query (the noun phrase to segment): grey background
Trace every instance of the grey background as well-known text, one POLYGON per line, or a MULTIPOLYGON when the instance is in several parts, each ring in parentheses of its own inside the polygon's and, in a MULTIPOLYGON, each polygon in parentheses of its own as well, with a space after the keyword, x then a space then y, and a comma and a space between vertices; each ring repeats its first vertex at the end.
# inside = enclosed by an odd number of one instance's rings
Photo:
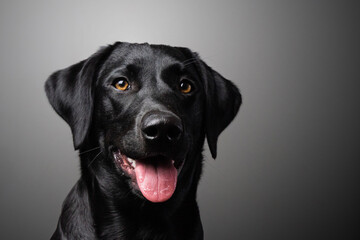
POLYGON ((0 6, 0 239, 48 239, 55 228, 63 200, 79 176, 79 162, 72 146, 70 129, 50 107, 43 91, 44 80, 54 71, 86 58, 101 46, 119 41, 161 43, 188 47, 198 52, 208 64, 238 85, 244 97, 244 103, 237 118, 220 137, 218 159, 214 162, 206 149, 205 169, 200 185, 198 195, 206 239, 360 239, 360 93, 360 7, 358 1, 162 1, 18 1, 2 0, 0 6))

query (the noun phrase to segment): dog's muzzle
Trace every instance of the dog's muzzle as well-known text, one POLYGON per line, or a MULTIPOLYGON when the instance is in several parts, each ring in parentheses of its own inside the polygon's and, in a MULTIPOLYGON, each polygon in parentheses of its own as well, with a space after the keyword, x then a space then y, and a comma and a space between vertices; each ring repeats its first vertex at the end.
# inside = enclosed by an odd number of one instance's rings
POLYGON ((175 192, 177 182, 177 178, 181 170, 184 163, 184 159, 180 160, 176 156, 181 148, 181 143, 183 139, 183 128, 181 119, 172 113, 159 111, 152 111, 145 114, 141 120, 139 129, 144 142, 146 151, 143 158, 137 159, 133 159, 129 156, 124 155, 119 149, 114 152, 114 158, 119 167, 128 174, 146 199, 152 202, 163 202, 169 199, 175 192))

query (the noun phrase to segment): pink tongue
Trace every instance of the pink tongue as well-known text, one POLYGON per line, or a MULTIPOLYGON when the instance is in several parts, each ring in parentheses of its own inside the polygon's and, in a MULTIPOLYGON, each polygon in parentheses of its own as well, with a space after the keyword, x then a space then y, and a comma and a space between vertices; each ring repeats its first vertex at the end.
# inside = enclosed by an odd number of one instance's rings
POLYGON ((156 163, 149 163, 137 161, 135 171, 136 175, 137 183, 142 193, 145 198, 152 202, 163 202, 167 200, 172 196, 174 192, 176 187, 177 177, 177 170, 173 165, 171 161, 163 161, 156 163))

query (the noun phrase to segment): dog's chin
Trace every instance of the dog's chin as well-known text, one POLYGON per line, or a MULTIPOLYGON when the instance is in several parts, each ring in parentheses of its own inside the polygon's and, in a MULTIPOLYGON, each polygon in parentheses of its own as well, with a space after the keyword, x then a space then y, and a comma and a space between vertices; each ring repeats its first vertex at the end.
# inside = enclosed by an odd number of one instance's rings
POLYGON ((178 176, 183 166, 184 161, 177 161, 162 155, 157 155, 140 159, 133 159, 121 153, 119 149, 113 150, 113 156, 116 166, 123 172, 130 177, 132 185, 131 187, 142 196, 149 201, 155 203, 164 202, 170 199, 174 193, 176 188, 178 176))

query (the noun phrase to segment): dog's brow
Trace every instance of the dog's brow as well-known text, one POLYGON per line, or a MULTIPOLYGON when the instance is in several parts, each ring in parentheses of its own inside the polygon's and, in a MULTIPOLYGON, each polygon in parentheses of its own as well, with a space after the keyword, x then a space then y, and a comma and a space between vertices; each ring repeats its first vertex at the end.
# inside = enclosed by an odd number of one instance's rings
POLYGON ((180 63, 175 63, 171 64, 165 67, 164 70, 166 72, 178 73, 182 73, 184 69, 183 65, 180 63))
POLYGON ((138 73, 140 69, 140 67, 135 64, 130 64, 126 66, 127 71, 128 71, 132 73, 138 73))

